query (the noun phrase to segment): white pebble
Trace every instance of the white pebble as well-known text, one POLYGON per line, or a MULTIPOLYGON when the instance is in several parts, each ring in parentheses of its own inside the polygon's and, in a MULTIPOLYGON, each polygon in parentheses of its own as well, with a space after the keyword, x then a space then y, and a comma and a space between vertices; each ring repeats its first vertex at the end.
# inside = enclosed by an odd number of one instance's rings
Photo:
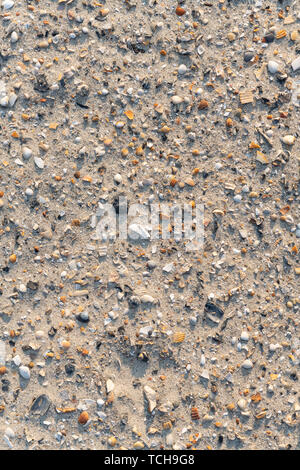
POLYGON ((22 361, 19 355, 17 355, 13 357, 12 360, 13 364, 18 367, 21 365, 22 361))
POLYGON ((249 339, 249 335, 247 331, 243 331, 241 334, 240 340, 241 339, 243 341, 248 341, 249 339))
POLYGON ((7 107, 9 102, 9 100, 8 96, 3 96, 0 100, 0 105, 3 107, 7 107))
POLYGON ((268 69, 270 73, 275 74, 279 69, 279 65, 276 61, 272 61, 272 60, 268 62, 268 69))
POLYGON ((122 176, 120 174, 116 174, 114 177, 114 181, 118 184, 120 184, 122 181, 122 176))
POLYGON ((296 139, 295 136, 291 135, 285 135, 285 136, 281 138, 282 142, 287 145, 293 145, 296 139))
POLYGON ((245 399, 241 398, 237 403, 238 407, 242 410, 246 410, 245 409, 247 405, 247 403, 245 399))
POLYGON ((293 69, 293 71, 298 71, 296 70, 300 69, 300 56, 298 57, 293 61, 291 65, 293 69))
POLYGON ((2 6, 4 10, 8 10, 12 8, 14 5, 14 1, 12 0, 5 0, 2 2, 2 6))
POLYGON ((34 157, 34 162, 36 166, 40 169, 43 169, 44 167, 44 161, 39 157, 34 157))
POLYGON ((253 364, 251 360, 249 359, 247 359, 243 362, 242 367, 245 369, 251 369, 253 368, 253 364))
POLYGON ((36 331, 35 335, 37 339, 41 339, 45 336, 45 332, 41 330, 37 330, 39 331, 36 331))
POLYGON ((187 68, 185 64, 181 64, 178 68, 178 73, 182 75, 186 73, 187 72, 187 68))
POLYGON ((30 196, 29 197, 33 195, 33 190, 30 188, 26 188, 25 192, 26 196, 30 196))
POLYGON ((21 376, 22 377, 26 380, 29 380, 30 378, 30 371, 28 367, 26 366, 22 366, 19 368, 19 372, 21 376))
POLYGON ((11 34, 11 41, 12 43, 16 43, 18 41, 19 37, 16 31, 13 31, 11 34))
POLYGON ((9 106, 12 107, 13 107, 18 98, 18 97, 15 93, 11 93, 9 96, 8 101, 9 106))
POLYGON ((13 439, 15 438, 15 434, 13 430, 14 429, 12 429, 8 427, 7 427, 5 431, 5 437, 6 435, 9 439, 13 439))
POLYGON ((172 96, 171 101, 173 104, 177 105, 183 102, 183 99, 177 95, 173 95, 175 96, 172 96))
POLYGON ((199 88, 196 89, 195 92, 196 95, 199 96, 202 94, 203 94, 203 89, 199 87, 199 88))
POLYGON ((24 159, 29 159, 32 155, 32 150, 30 148, 26 147, 23 148, 23 152, 22 154, 24 159))

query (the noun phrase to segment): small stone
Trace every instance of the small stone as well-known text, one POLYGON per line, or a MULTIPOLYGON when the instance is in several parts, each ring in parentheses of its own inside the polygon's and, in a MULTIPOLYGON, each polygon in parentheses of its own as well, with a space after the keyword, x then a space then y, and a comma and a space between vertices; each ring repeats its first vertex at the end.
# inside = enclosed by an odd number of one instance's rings
POLYGON ((240 235, 242 239, 246 239, 248 235, 247 231, 243 229, 242 228, 239 232, 240 235))
POLYGON ((274 73, 278 72, 279 68, 279 64, 275 61, 270 60, 268 63, 268 69, 271 74, 276 74, 274 73))
POLYGON ((4 10, 8 10, 12 8, 14 5, 14 1, 12 0, 5 0, 2 2, 2 6, 4 10))
POLYGON ((18 98, 18 97, 15 93, 11 93, 9 96, 8 101, 9 106, 12 107, 13 107, 18 98))
POLYGON ((12 254, 11 256, 10 254, 9 261, 14 264, 16 262, 17 258, 15 254, 12 254))
POLYGON ((143 449, 144 447, 144 443, 141 441, 137 441, 133 444, 133 448, 136 449, 143 449))
POLYGON ((10 439, 14 439, 15 437, 15 433, 12 428, 7 427, 5 431, 5 436, 6 436, 10 439))
POLYGON ((26 196, 31 197, 33 194, 33 190, 30 188, 26 188, 25 192, 26 196))
POLYGON ((296 139, 295 136, 291 135, 287 135, 283 137, 282 136, 281 140, 283 143, 290 146, 293 145, 296 139))
POLYGON ((42 169, 44 168, 44 161, 39 157, 34 157, 34 162, 37 167, 37 168, 42 169))
POLYGON ((264 39, 266 43, 270 43, 274 41, 275 40, 275 36, 273 32, 268 32, 264 37, 264 39))
POLYGON ((173 95, 175 96, 172 96, 171 101, 173 104, 177 105, 182 103, 183 101, 183 99, 177 95, 173 95))
POLYGON ((23 147, 23 151, 22 154, 24 159, 28 160, 32 155, 32 151, 31 149, 27 147, 23 147))
POLYGON ((12 43, 16 43, 18 41, 19 37, 16 31, 13 31, 11 35, 11 41, 12 43))
POLYGON ((78 419, 78 423, 82 425, 84 425, 88 422, 89 418, 88 412, 87 411, 83 411, 79 416, 78 419))
POLYGON ((242 410, 245 410, 247 405, 247 403, 245 399, 241 398, 237 403, 238 407, 242 410))
POLYGON ((203 99, 199 102, 198 107, 201 110, 208 108, 209 105, 207 100, 203 99))
POLYGON ((246 51, 244 54, 244 61, 247 62, 251 61, 254 57, 255 56, 253 52, 249 51, 246 51))
POLYGON ((246 359, 242 364, 242 367, 245 369, 251 369, 253 368, 253 364, 251 360, 250 359, 246 359))
POLYGON ((178 68, 178 73, 181 75, 185 74, 187 72, 187 68, 185 64, 181 64, 178 68))
POLYGON ((183 16, 186 12, 187 11, 183 8, 179 6, 177 6, 175 11, 178 16, 183 16))
POLYGON ((12 360, 13 364, 17 367, 21 367, 20 366, 22 363, 22 361, 19 355, 17 355, 13 357, 12 360))
POLYGON ((82 322, 86 323, 89 322, 89 313, 86 311, 81 312, 78 316, 78 319, 82 322))
POLYGON ((120 184, 121 184, 122 180, 122 176, 120 174, 116 174, 114 177, 114 179, 115 183, 120 184))
POLYGON ((19 372, 22 378, 26 379, 24 380, 29 380, 30 378, 30 371, 28 367, 26 366, 20 366, 19 368, 19 372))
POLYGON ((298 57, 293 61, 291 65, 293 70, 294 71, 298 71, 296 70, 300 69, 300 56, 298 57))
POLYGON ((115 447, 116 443, 117 445, 117 440, 114 436, 110 436, 112 437, 108 438, 108 443, 111 447, 115 447))
POLYGON ((209 374, 208 370, 204 369, 203 370, 200 374, 200 377, 205 380, 209 380, 210 377, 209 374))
POLYGON ((229 32, 227 35, 228 40, 231 42, 232 42, 236 39, 236 35, 232 32, 229 32))
POLYGON ((115 387, 114 382, 110 379, 108 379, 106 383, 106 388, 107 394, 108 394, 113 391, 115 387))
POLYGON ((9 103, 9 99, 8 96, 3 96, 0 100, 0 105, 3 107, 7 107, 9 103))
POLYGON ((70 348, 71 344, 70 345, 70 341, 66 340, 63 340, 61 343, 61 347, 66 350, 70 348))
POLYGON ((241 339, 243 341, 247 342, 249 339, 249 335, 247 331, 243 331, 241 334, 240 340, 241 339))
POLYGON ((144 388, 144 392, 148 402, 149 407, 148 408, 150 413, 154 410, 157 404, 156 396, 156 392, 150 387, 149 386, 145 386, 144 388))
POLYGON ((155 299, 151 296, 147 294, 143 294, 145 295, 141 296, 141 302, 144 303, 154 303, 155 301, 155 299))
POLYGON ((203 93, 203 88, 199 87, 195 90, 195 95, 198 96, 202 95, 203 93))

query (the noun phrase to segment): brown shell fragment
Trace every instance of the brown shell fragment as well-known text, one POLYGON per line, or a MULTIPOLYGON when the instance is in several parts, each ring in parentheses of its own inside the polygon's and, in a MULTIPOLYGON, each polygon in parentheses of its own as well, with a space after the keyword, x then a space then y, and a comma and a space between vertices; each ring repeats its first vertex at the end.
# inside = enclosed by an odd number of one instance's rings
POLYGON ((202 110, 208 108, 209 106, 209 104, 207 100, 203 99, 201 100, 200 101, 198 105, 198 109, 202 110))

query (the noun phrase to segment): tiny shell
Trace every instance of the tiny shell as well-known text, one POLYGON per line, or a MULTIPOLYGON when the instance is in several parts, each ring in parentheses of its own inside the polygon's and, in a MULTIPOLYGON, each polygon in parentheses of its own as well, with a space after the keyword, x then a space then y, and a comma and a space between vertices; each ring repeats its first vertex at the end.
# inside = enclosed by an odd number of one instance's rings
POLYGON ((300 67, 300 56, 298 57, 293 61, 291 65, 293 70, 293 71, 297 71, 300 67))
POLYGON ((134 113, 130 110, 126 110, 124 113, 128 119, 133 120, 134 116, 134 113))
POLYGON ((287 31, 285 30, 281 30, 277 32, 276 37, 278 39, 280 39, 286 36, 287 35, 287 31))
POLYGON ((136 449, 143 449, 144 447, 144 446, 143 442, 139 441, 137 441, 133 444, 133 448, 136 449))
POLYGON ((199 102, 198 107, 200 110, 208 108, 209 105, 207 100, 203 99, 199 102))
POLYGON ((185 333, 183 332, 175 332, 173 335, 173 343, 180 343, 184 341, 185 337, 185 333))
POLYGON ((262 152, 258 151, 257 150, 256 159, 256 160, 263 164, 268 164, 269 162, 267 157, 262 152))
POLYGON ((117 441, 117 439, 113 436, 108 439, 108 444, 112 447, 114 447, 116 445, 117 441))
POLYGON ((197 408, 198 407, 192 407, 191 410, 191 416, 192 420, 199 420, 200 418, 199 412, 197 408))
POLYGON ((202 56, 205 51, 204 47, 201 45, 199 45, 197 49, 197 52, 199 56, 202 56))
POLYGON ((155 408, 157 404, 156 397, 156 393, 151 387, 147 386, 145 386, 144 389, 144 393, 147 399, 149 406, 149 412, 151 413, 155 408))
POLYGON ((293 145, 296 139, 294 136, 290 135, 285 135, 287 136, 282 137, 282 139, 281 139, 284 144, 289 145, 293 145))
POLYGON ((251 91, 247 90, 244 91, 239 93, 239 96, 241 104, 245 104, 252 103, 253 101, 253 95, 251 91))
POLYGON ((115 386, 111 379, 108 379, 106 383, 106 389, 108 394, 114 390, 115 386))
POLYGON ((172 96, 171 101, 173 104, 177 105, 183 102, 183 99, 177 95, 173 95, 175 96, 172 96))

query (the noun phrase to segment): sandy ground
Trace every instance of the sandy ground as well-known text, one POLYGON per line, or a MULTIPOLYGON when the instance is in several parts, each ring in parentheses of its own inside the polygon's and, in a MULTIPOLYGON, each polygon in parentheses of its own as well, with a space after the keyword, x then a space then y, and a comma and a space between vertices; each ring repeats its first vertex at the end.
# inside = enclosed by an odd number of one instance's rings
POLYGON ((70 1, 60 0, 1 1, 0 34, 0 401, 0 449, 299 449, 299 368, 300 354, 299 321, 299 221, 300 6, 298 1, 191 1, 182 2, 147 0, 70 1), (128 203, 204 204, 204 247, 198 251, 186 251, 186 240, 123 240, 98 241, 94 220, 99 203, 118 205, 119 196, 127 197, 128 203))

